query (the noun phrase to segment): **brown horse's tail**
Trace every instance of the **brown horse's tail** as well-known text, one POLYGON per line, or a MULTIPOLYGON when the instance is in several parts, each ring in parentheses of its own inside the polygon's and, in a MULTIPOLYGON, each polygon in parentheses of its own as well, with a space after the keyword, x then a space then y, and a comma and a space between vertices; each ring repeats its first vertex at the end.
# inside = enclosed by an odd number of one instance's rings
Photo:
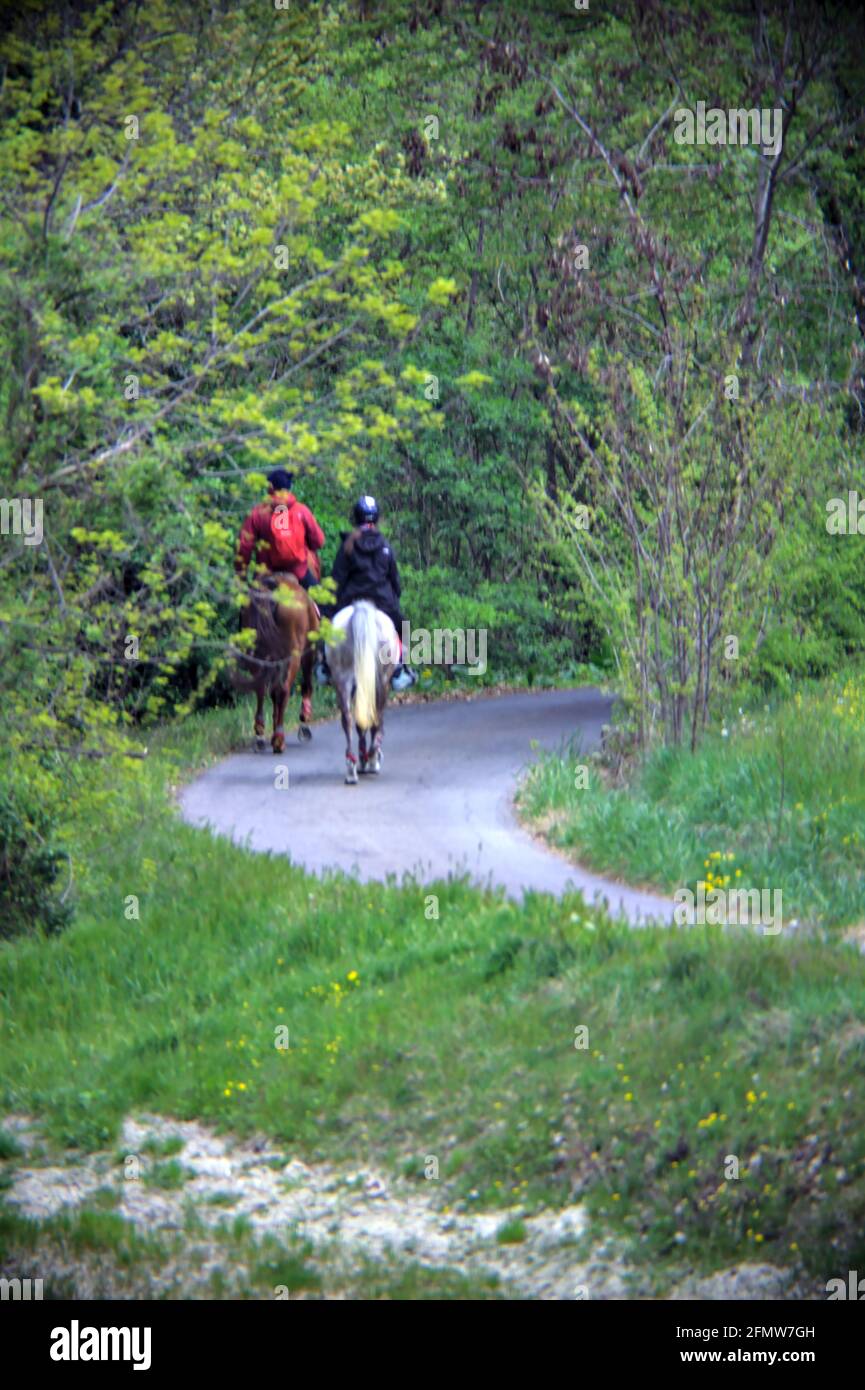
POLYGON ((275 595, 261 590, 251 593, 249 608, 253 621, 247 625, 255 631, 256 639, 253 654, 244 654, 239 659, 240 669, 252 672, 247 678, 238 670, 232 674, 232 687, 242 694, 255 691, 263 679, 273 680, 281 668, 287 667, 289 657, 275 655, 279 650, 281 634, 276 618, 278 605, 275 595))

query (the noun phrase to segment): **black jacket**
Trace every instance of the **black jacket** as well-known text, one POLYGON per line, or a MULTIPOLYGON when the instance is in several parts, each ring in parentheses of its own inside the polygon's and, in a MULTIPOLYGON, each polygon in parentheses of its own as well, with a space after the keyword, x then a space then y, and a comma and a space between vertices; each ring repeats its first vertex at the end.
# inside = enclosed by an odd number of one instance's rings
POLYGON ((393 549, 376 527, 365 526, 343 534, 341 544, 333 565, 332 575, 337 585, 337 608, 341 608, 357 600, 368 599, 391 616, 399 632, 401 625, 399 602, 401 586, 393 549))

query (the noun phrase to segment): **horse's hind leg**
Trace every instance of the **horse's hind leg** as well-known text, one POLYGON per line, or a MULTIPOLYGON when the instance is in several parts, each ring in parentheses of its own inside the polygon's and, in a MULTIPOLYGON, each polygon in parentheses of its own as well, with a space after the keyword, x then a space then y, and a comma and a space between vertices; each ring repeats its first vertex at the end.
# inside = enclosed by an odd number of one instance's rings
POLYGON ((380 774, 383 755, 382 745, 383 737, 383 710, 378 713, 378 722, 370 732, 371 738, 371 745, 366 767, 367 774, 380 774))
POLYGON ((283 716, 285 697, 280 687, 274 686, 271 691, 273 731, 271 739, 271 745, 274 755, 284 752, 284 739, 283 716))
POLYGON ((265 689, 264 684, 262 680, 256 689, 256 694, 257 704, 254 722, 254 733, 256 737, 257 746, 262 749, 265 745, 264 740, 265 729, 264 712, 265 689))
MULTIPOLYGON (((337 680, 336 687, 336 692, 340 710, 342 726, 346 741, 346 766, 345 783, 349 785, 356 785, 358 781, 358 773, 357 760, 352 747, 353 739, 353 729, 351 711, 351 700, 350 689, 343 680, 337 680)), ((352 679, 349 673, 349 681, 352 679)))
POLYGON ((284 723, 285 711, 300 665, 300 655, 298 651, 293 650, 285 680, 275 688, 273 693, 274 711, 274 728, 272 742, 272 747, 275 754, 283 754, 285 747, 285 736, 284 723))
MULTIPOLYGON (((307 625, 305 634, 304 647, 301 663, 301 706, 300 715, 301 727, 312 718, 312 698, 314 671, 319 644, 310 641, 310 635, 320 633, 320 614, 316 604, 310 599, 308 604, 307 625)), ((307 737, 311 736, 308 730, 303 729, 303 734, 307 737)))
POLYGON ((299 738, 311 739, 311 732, 306 726, 312 715, 312 698, 315 651, 311 645, 307 645, 301 660, 301 698, 299 738))

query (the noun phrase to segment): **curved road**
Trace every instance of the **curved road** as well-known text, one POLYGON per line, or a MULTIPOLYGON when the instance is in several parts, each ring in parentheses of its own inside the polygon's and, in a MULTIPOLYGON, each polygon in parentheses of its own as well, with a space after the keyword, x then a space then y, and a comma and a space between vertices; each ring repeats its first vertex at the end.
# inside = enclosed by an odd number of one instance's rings
POLYGON ((181 814, 192 825, 207 826, 254 850, 281 853, 312 872, 334 867, 373 881, 412 872, 425 881, 467 871, 475 881, 500 885, 515 899, 530 889, 560 894, 570 887, 581 888, 589 902, 600 896, 635 925, 655 917, 671 922, 673 901, 598 878, 541 846, 518 824, 511 802, 516 780, 539 748, 556 749, 576 738, 583 753, 598 745, 602 725, 609 720, 612 701, 593 688, 583 688, 390 707, 386 715, 382 775, 361 777, 357 786, 344 786, 344 740, 338 720, 313 726, 313 741, 301 745, 291 738, 282 757, 251 752, 233 755, 192 782, 181 794, 181 814), (276 788, 276 769, 289 768, 289 787, 276 788))

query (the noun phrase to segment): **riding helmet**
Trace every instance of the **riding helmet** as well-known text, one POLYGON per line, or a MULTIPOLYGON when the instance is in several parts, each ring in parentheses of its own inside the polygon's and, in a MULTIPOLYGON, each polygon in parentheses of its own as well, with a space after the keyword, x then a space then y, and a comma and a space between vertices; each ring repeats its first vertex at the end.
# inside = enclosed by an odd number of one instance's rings
POLYGON ((379 509, 375 498, 369 495, 364 495, 359 498, 353 509, 353 521, 355 525, 362 525, 366 523, 377 523, 379 516, 379 509))

